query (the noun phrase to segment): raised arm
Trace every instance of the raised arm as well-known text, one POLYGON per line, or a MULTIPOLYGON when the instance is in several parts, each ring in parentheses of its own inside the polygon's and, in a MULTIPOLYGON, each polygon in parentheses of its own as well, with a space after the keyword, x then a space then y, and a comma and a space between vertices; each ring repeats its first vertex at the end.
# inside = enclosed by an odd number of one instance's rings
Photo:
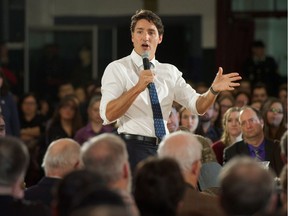
POLYGON ((236 89, 234 88, 241 85, 236 81, 243 79, 239 75, 239 74, 234 72, 232 73, 227 74, 223 74, 223 70, 220 66, 217 74, 211 86, 207 92, 199 96, 199 97, 196 102, 196 107, 199 114, 204 114, 208 109, 215 101, 217 96, 221 91, 225 91, 228 90, 230 91, 236 89))

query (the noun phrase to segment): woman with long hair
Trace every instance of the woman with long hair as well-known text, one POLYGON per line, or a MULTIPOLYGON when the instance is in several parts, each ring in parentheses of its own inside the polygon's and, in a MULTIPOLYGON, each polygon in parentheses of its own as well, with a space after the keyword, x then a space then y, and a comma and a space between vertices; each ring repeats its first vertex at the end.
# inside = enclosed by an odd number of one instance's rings
POLYGON ((226 112, 223 117, 222 123, 223 131, 222 135, 220 140, 216 142, 212 145, 212 149, 214 150, 217 160, 219 164, 223 164, 223 152, 225 148, 233 144, 238 141, 242 140, 242 136, 241 129, 239 121, 239 117, 240 109, 239 107, 230 107, 226 112))
POLYGON ((286 125, 286 117, 287 113, 285 111, 284 106, 279 98, 269 98, 264 104, 262 108, 262 114, 264 122, 264 131, 265 137, 268 139, 281 141, 280 140, 285 131, 287 130, 286 125))
POLYGON ((60 138, 73 138, 75 135, 76 131, 82 127, 82 121, 80 112, 79 107, 79 103, 75 95, 68 95, 61 99, 61 100, 58 106, 55 111, 53 116, 51 120, 52 121, 48 123, 47 130, 46 141, 46 145, 48 145, 53 141, 60 138))

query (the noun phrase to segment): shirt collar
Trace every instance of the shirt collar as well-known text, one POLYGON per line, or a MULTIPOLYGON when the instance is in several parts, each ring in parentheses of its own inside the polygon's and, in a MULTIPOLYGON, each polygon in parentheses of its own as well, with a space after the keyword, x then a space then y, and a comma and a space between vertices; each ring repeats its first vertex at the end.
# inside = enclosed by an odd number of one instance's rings
MULTIPOLYGON (((143 68, 143 61, 141 56, 135 52, 134 48, 131 54, 132 61, 133 61, 135 65, 139 68, 143 68)), ((150 62, 154 65, 154 69, 155 67, 155 61, 156 63, 155 56, 150 62)))
POLYGON ((261 144, 257 147, 255 147, 252 145, 248 143, 247 143, 250 150, 264 150, 265 148, 265 140, 263 140, 261 144))

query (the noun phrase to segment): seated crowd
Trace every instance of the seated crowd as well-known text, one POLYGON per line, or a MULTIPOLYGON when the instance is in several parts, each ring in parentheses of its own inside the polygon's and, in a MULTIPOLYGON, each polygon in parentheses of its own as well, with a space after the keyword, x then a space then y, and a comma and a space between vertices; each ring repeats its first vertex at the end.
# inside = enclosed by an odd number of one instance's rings
POLYGON ((5 215, 30 215, 75 216, 82 215, 93 216, 97 215, 110 216, 137 216, 216 215, 287 215, 287 87, 279 89, 279 97, 269 97, 263 84, 256 85, 250 90, 246 81, 242 81, 245 88, 241 86, 234 92, 221 92, 213 106, 202 116, 195 115, 177 103, 173 106, 167 123, 169 132, 160 143, 157 151, 158 155, 141 161, 135 170, 131 170, 125 142, 117 134, 117 124, 103 125, 99 113, 101 94, 98 86, 82 86, 81 98, 70 82, 60 85, 58 91, 58 101, 50 101, 46 98, 40 98, 34 93, 25 94, 16 102, 8 99, 6 110, 2 110, 0 118, 0 206, 5 215), (16 120, 15 113, 20 116, 16 120), (285 89, 286 95, 282 96, 285 89))

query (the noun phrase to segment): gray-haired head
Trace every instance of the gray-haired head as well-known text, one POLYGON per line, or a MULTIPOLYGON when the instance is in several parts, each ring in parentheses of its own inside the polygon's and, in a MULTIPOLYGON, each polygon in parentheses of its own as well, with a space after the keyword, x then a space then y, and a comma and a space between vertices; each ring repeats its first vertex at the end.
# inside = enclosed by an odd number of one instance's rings
POLYGON ((81 157, 84 165, 86 169, 90 170, 98 174, 106 180, 110 185, 121 179, 123 172, 123 166, 128 163, 128 154, 126 148, 125 142, 118 136, 113 134, 106 133, 98 136, 93 137, 88 141, 84 143, 81 149, 81 157))
POLYGON ((62 138, 52 142, 49 146, 44 156, 42 166, 44 169, 46 177, 47 176, 54 177, 52 176, 62 177, 68 173, 69 172, 78 167, 79 167, 80 161, 80 145, 75 140, 68 138, 62 138))
POLYGON ((158 153, 159 157, 171 157, 175 159, 179 164, 183 173, 190 170, 193 163, 199 160, 201 160, 202 150, 202 146, 192 133, 183 131, 178 131, 165 136, 165 137, 162 141, 159 146, 158 153))
POLYGON ((235 157, 226 164, 222 169, 219 176, 221 192, 221 204, 224 209, 228 214, 235 215, 251 215, 257 213, 261 213, 269 203, 273 193, 274 189, 274 177, 263 165, 248 157, 235 157))
POLYGON ((10 187, 22 178, 23 182, 24 178, 29 162, 29 154, 28 150, 26 146, 20 139, 12 137, 0 137, 0 186, 6 187, 10 187))

